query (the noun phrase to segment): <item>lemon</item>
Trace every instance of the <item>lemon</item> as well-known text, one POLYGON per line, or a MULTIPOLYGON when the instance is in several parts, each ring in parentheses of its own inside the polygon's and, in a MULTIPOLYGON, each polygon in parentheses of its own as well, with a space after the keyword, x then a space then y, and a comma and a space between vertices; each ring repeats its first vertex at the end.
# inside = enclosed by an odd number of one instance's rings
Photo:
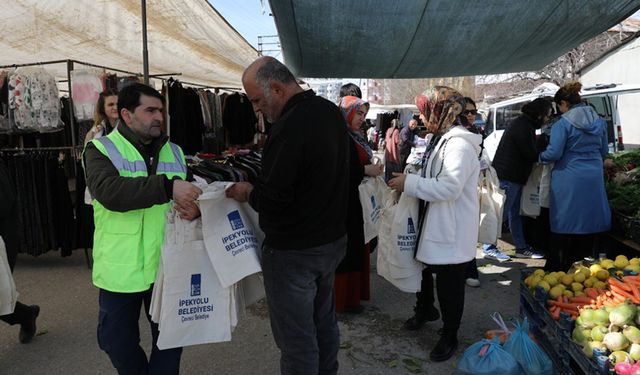
POLYGON ((613 265, 618 269, 624 269, 629 263, 628 259, 624 256, 618 256, 614 262, 613 265))
POLYGON ((566 275, 562 276, 560 280, 563 285, 569 286, 573 281, 573 277, 574 276, 565 274, 566 275))
POLYGON ((566 275, 566 273, 562 271, 557 271, 556 273, 556 277, 559 279, 563 278, 562 277, 566 275))
POLYGON ((601 265, 599 264, 594 264, 589 267, 591 274, 591 275, 595 275, 597 272, 598 271, 603 269, 601 265))
POLYGON ((580 272, 578 273, 576 273, 573 277, 574 282, 580 283, 584 282, 586 278, 584 274, 585 273, 580 272))
POLYGON ((586 294, 582 291, 575 291, 574 294, 575 297, 584 296, 586 296, 586 294))
POLYGON ((584 287, 581 283, 577 282, 573 282, 571 285, 571 289, 575 292, 581 291, 585 288, 584 287))
POLYGON ((585 288, 589 288, 593 287, 594 282, 592 278, 587 278, 583 283, 583 284, 585 288))
POLYGON ((593 287, 597 289, 605 289, 607 284, 602 281, 598 281, 594 283, 593 287))
POLYGON ((570 298, 574 297, 574 293, 573 292, 569 290, 566 290, 562 292, 562 296, 563 295, 570 298))
POLYGON ((600 270, 596 273, 596 277, 601 281, 607 280, 609 276, 609 272, 608 272, 605 270, 600 270))
POLYGON ((613 261, 609 259, 603 259, 600 264, 603 269, 607 269, 615 267, 614 266, 614 261, 613 261))
POLYGON ((542 280, 536 285, 542 288, 547 292, 549 291, 551 287, 550 287, 549 283, 543 280, 542 280))
POLYGON ((542 269, 536 269, 533 273, 533 275, 543 277, 545 276, 545 271, 542 269))
POLYGON ((563 295, 564 289, 564 287, 560 285, 557 285, 549 290, 549 295, 551 299, 556 300, 559 296, 563 295))
POLYGON ((636 257, 629 259, 629 264, 632 265, 640 265, 640 258, 636 257))
POLYGON ((555 276, 547 275, 542 279, 547 282, 548 282, 551 287, 552 287, 556 286, 559 282, 557 278, 555 276))

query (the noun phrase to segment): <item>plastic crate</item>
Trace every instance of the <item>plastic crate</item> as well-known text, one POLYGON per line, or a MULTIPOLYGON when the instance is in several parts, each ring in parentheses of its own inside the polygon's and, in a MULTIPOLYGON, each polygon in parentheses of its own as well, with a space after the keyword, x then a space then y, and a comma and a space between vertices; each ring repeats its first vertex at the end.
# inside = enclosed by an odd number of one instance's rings
POLYGON ((612 232, 618 235, 626 238, 630 238, 631 233, 631 229, 634 221, 638 221, 626 215, 620 213, 616 211, 612 211, 612 223, 611 232, 612 232))
POLYGON ((520 285, 520 315, 528 319, 530 328, 538 341, 538 343, 549 356, 553 363, 557 374, 565 374, 607 375, 611 374, 608 357, 600 355, 591 360, 582 351, 582 347, 577 344, 570 338, 575 322, 566 314, 561 314, 561 319, 557 322, 552 318, 546 307, 548 295, 543 289, 539 288, 533 294, 523 281, 531 272, 523 269, 520 285))
POLYGON ((636 242, 640 243, 640 220, 638 219, 630 219, 629 223, 628 230, 626 237, 627 237, 636 242))

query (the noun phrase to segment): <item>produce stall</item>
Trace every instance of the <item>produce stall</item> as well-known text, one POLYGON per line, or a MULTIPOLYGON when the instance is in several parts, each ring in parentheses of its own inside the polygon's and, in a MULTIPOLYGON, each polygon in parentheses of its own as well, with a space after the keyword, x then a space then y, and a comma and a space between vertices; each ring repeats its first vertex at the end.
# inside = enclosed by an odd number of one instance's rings
POLYGON ((612 229, 609 235, 611 239, 623 244, 628 247, 640 252, 640 167, 640 150, 634 150, 618 154, 613 156, 613 165, 605 169, 607 195, 608 195, 610 206, 612 210, 612 229))
POLYGON ((530 328, 540 345, 550 357, 558 374, 587 374, 591 375, 618 374, 640 374, 640 297, 640 258, 619 255, 612 259, 605 258, 588 262, 576 262, 570 270, 550 272, 539 270, 523 272, 520 291, 520 314, 530 320, 530 328))

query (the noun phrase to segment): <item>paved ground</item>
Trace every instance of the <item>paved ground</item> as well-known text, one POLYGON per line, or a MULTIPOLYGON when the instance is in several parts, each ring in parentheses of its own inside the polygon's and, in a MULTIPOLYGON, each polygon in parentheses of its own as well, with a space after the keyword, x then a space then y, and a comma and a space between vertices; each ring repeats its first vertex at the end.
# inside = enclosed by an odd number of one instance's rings
MULTIPOLYGON (((519 270, 528 266, 541 266, 544 261, 518 260, 501 264, 480 258, 478 262, 482 284, 480 288, 467 288, 465 311, 459 337, 461 343, 455 358, 443 363, 429 363, 428 355, 438 338, 436 332, 441 322, 428 323, 421 331, 411 332, 402 329, 402 323, 412 312, 414 296, 397 290, 372 270, 372 300, 367 303, 363 315, 339 315, 341 333, 340 374, 366 375, 419 373, 440 375, 453 373, 457 360, 467 346, 480 339, 485 330, 496 327, 488 315, 494 311, 500 311, 506 319, 518 315, 519 296, 518 285, 519 270)), ((58 253, 52 252, 36 258, 20 255, 14 276, 23 302, 29 304, 40 304, 41 312, 38 322, 38 332, 32 343, 24 346, 17 341, 19 327, 0 323, 0 375, 75 374, 115 374, 107 357, 98 347, 95 337, 97 314, 97 291, 91 284, 90 271, 86 266, 83 251, 76 251, 71 257, 61 258, 58 253)), ((263 301, 250 308, 234 333, 232 342, 184 348, 181 374, 211 374, 228 375, 279 374, 279 353, 273 341, 265 305, 263 301)), ((143 347, 149 348, 148 329, 142 323, 143 347)), ((513 248, 505 243, 500 243, 502 248, 513 248)))

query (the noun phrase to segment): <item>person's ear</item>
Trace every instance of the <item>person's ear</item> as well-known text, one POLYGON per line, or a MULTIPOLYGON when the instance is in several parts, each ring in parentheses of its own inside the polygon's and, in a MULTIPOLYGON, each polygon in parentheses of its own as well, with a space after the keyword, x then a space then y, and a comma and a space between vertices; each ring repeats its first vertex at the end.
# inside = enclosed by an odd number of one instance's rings
POLYGON ((282 84, 276 81, 273 81, 269 82, 269 88, 271 91, 272 95, 281 96, 283 93, 284 92, 282 84))
POLYGON ((124 108, 120 109, 120 114, 125 123, 128 124, 131 122, 132 114, 127 108, 124 108))

